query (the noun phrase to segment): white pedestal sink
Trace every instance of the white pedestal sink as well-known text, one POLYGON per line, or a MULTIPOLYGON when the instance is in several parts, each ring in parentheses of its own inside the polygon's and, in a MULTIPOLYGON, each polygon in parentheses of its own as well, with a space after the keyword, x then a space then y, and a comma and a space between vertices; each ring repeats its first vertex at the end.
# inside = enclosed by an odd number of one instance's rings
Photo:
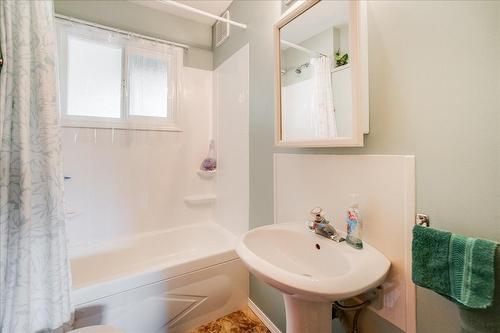
POLYGON ((354 249, 344 242, 338 243, 313 233, 302 223, 281 223, 258 228, 249 231, 241 238, 236 251, 251 272, 263 281, 283 292, 286 310, 287 333, 331 333, 331 305, 333 301, 346 299, 360 294, 381 284, 387 275, 390 265, 389 260, 376 249, 365 243, 362 250, 354 249))

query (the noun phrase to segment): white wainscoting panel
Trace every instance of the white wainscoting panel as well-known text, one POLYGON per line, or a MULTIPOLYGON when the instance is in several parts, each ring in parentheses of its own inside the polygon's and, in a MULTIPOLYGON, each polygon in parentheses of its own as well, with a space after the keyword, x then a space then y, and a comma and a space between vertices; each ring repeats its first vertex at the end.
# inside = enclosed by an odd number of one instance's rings
MULTIPOLYGON (((373 155, 322 155, 300 154, 275 154, 275 223, 310 220, 309 212, 316 205, 326 209, 327 217, 337 229, 345 231, 345 213, 350 204, 350 193, 359 193, 359 202, 363 220, 363 239, 386 255, 391 260, 391 270, 388 278, 384 285, 384 307, 380 310, 371 309, 407 333, 416 333, 415 312, 415 288, 411 280, 411 231, 414 223, 415 209, 415 156, 373 155)), ((331 264, 336 264, 333 257, 331 264)))

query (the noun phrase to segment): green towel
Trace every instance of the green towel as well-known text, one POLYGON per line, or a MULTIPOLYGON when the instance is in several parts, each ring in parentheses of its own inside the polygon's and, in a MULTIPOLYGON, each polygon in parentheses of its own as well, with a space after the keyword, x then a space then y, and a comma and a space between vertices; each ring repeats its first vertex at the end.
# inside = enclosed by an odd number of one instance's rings
POLYGON ((453 301, 469 308, 484 309, 491 305, 493 299, 495 280, 495 250, 498 244, 491 241, 466 237, 417 225, 413 228, 412 265, 412 277, 415 284, 422 287, 430 289, 447 297, 453 301))
MULTIPOLYGON (((497 278, 494 295, 493 304, 486 309, 472 309, 461 306, 459 306, 461 325, 460 333, 485 333, 500 332, 500 279, 497 278)), ((496 276, 500 278, 500 247, 497 247, 495 260, 496 276)))

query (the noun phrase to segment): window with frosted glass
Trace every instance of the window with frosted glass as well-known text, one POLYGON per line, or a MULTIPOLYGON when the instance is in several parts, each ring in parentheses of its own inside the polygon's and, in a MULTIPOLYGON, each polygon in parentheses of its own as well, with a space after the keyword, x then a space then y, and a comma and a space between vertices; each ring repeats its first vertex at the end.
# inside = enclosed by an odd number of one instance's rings
POLYGON ((168 66, 166 58, 156 57, 143 54, 129 54, 128 60, 129 82, 129 114, 132 116, 155 117, 166 118, 168 115, 168 66))
POLYGON ((117 118, 121 118, 122 74, 122 48, 114 45, 76 38, 69 36, 67 47, 68 52, 67 59, 67 94, 66 103, 68 115, 77 116, 117 118))
POLYGON ((57 24, 61 90, 61 118, 63 126, 72 127, 111 128, 170 131, 181 131, 176 122, 179 72, 182 62, 180 49, 158 42, 110 31, 104 28, 91 27, 87 25, 58 19, 57 24))

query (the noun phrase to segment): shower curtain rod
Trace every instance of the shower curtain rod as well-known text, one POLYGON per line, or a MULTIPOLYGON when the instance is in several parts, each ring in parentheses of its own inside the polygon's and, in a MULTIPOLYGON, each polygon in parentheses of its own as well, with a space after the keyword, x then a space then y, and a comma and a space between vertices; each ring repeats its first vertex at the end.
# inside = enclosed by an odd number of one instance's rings
POLYGON ((302 51, 310 54, 318 56, 323 56, 327 57, 327 55, 321 53, 316 51, 311 50, 296 44, 285 40, 281 39, 281 43, 285 45, 302 51))
POLYGON ((245 29, 247 28, 247 25, 219 16, 203 11, 198 9, 178 2, 173 0, 156 0, 158 1, 165 4, 172 5, 178 8, 198 14, 204 16, 223 22, 245 29))
POLYGON ((55 14, 56 18, 85 25, 105 30, 121 34, 123 35, 135 37, 147 40, 164 44, 170 45, 184 49, 189 51, 189 46, 184 44, 178 43, 171 41, 161 39, 135 33, 128 31, 110 27, 87 21, 59 14, 55 14))

